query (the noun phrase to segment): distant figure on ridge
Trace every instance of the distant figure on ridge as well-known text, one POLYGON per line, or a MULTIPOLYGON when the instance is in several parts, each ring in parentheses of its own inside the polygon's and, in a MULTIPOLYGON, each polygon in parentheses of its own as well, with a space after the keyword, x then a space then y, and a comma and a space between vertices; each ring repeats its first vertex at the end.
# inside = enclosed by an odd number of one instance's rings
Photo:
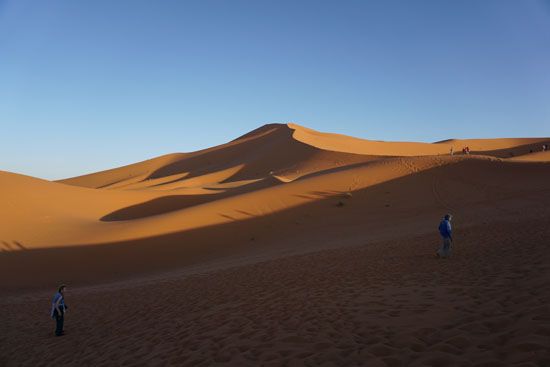
POLYGON ((440 223, 438 228, 441 235, 443 239, 443 242, 440 248, 436 253, 436 256, 440 258, 446 258, 451 256, 452 244, 452 228, 451 224, 452 216, 451 214, 446 214, 443 219, 440 223))
POLYGON ((453 147, 451 147, 450 150, 450 155, 453 156, 454 152, 453 147))
POLYGON ((55 336, 62 336, 64 333, 63 329, 64 321, 64 315, 67 309, 64 299, 64 294, 66 289, 66 285, 62 285, 58 287, 58 291, 54 296, 52 300, 51 315, 52 319, 55 319, 56 323, 55 336))

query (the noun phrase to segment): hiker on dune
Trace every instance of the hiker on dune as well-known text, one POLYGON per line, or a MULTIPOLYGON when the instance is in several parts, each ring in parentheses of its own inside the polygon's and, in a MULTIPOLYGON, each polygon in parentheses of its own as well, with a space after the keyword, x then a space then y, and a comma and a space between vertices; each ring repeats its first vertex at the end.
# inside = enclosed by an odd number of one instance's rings
POLYGON ((440 223, 438 228, 443 240, 442 244, 438 251, 436 252, 436 256, 440 258, 447 258, 451 256, 452 246, 452 227, 451 225, 452 215, 446 214, 442 221, 440 223))
POLYGON ((64 321, 64 316, 68 307, 65 304, 64 295, 66 288, 65 284, 58 287, 58 292, 54 296, 52 300, 51 315, 52 319, 55 319, 56 323, 55 336, 62 336, 64 333, 63 329, 64 321))

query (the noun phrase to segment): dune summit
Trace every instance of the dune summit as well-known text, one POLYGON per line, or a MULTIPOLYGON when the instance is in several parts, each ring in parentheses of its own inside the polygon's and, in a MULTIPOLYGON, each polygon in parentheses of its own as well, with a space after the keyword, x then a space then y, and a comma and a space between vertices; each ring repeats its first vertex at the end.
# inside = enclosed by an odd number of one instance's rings
POLYGON ((548 307, 550 278, 547 223, 550 217, 550 151, 541 151, 543 144, 550 145, 550 138, 448 140, 432 143, 370 141, 337 134, 323 133, 291 123, 265 125, 225 144, 196 152, 170 154, 127 166, 53 182, 0 170, 0 193, 4 204, 0 217, 0 308, 7 316, 0 338, 0 365, 36 365, 65 355, 67 365, 153 364, 162 365, 322 365, 363 365, 418 366, 550 364, 548 307), (46 293, 62 281, 70 284, 74 319, 68 321, 69 335, 61 342, 48 337, 48 321, 42 314, 46 293), (455 258, 440 262, 431 256, 439 244, 436 224, 445 212, 454 213, 456 233, 455 258), (109 330, 109 338, 93 328, 90 320, 99 320, 109 330), (154 313, 148 327, 140 315, 154 313), (467 145, 470 155, 460 152, 467 145), (17 308, 17 318, 8 311, 17 308))

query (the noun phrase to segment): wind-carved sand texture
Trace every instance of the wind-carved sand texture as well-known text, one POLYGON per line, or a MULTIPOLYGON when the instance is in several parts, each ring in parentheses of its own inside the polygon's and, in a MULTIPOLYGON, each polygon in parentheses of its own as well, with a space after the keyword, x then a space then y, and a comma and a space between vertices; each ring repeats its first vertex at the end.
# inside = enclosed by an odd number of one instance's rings
POLYGON ((0 366, 66 365, 91 366, 133 365, 341 366, 550 366, 550 227, 550 154, 540 149, 550 138, 448 140, 435 143, 378 142, 314 131, 295 124, 268 124, 224 145, 192 153, 171 154, 124 167, 55 182, 0 171, 0 190, 3 205, 0 227, 0 366), (50 298, 59 282, 69 283, 66 337, 53 337, 53 322, 48 316, 50 298), (445 212, 454 214, 455 240, 453 258, 439 261, 433 254, 441 242, 436 227, 445 212), (461 155, 464 146, 470 146, 471 155, 461 155))

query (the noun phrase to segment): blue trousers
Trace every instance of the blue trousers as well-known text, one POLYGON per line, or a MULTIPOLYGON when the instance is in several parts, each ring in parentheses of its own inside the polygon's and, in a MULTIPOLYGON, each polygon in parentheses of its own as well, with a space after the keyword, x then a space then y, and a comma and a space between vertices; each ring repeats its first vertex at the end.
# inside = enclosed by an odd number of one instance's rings
POLYGON ((64 318, 64 312, 58 313, 56 309, 56 311, 54 311, 54 316, 56 323, 55 335, 57 336, 61 336, 63 332, 64 318))

